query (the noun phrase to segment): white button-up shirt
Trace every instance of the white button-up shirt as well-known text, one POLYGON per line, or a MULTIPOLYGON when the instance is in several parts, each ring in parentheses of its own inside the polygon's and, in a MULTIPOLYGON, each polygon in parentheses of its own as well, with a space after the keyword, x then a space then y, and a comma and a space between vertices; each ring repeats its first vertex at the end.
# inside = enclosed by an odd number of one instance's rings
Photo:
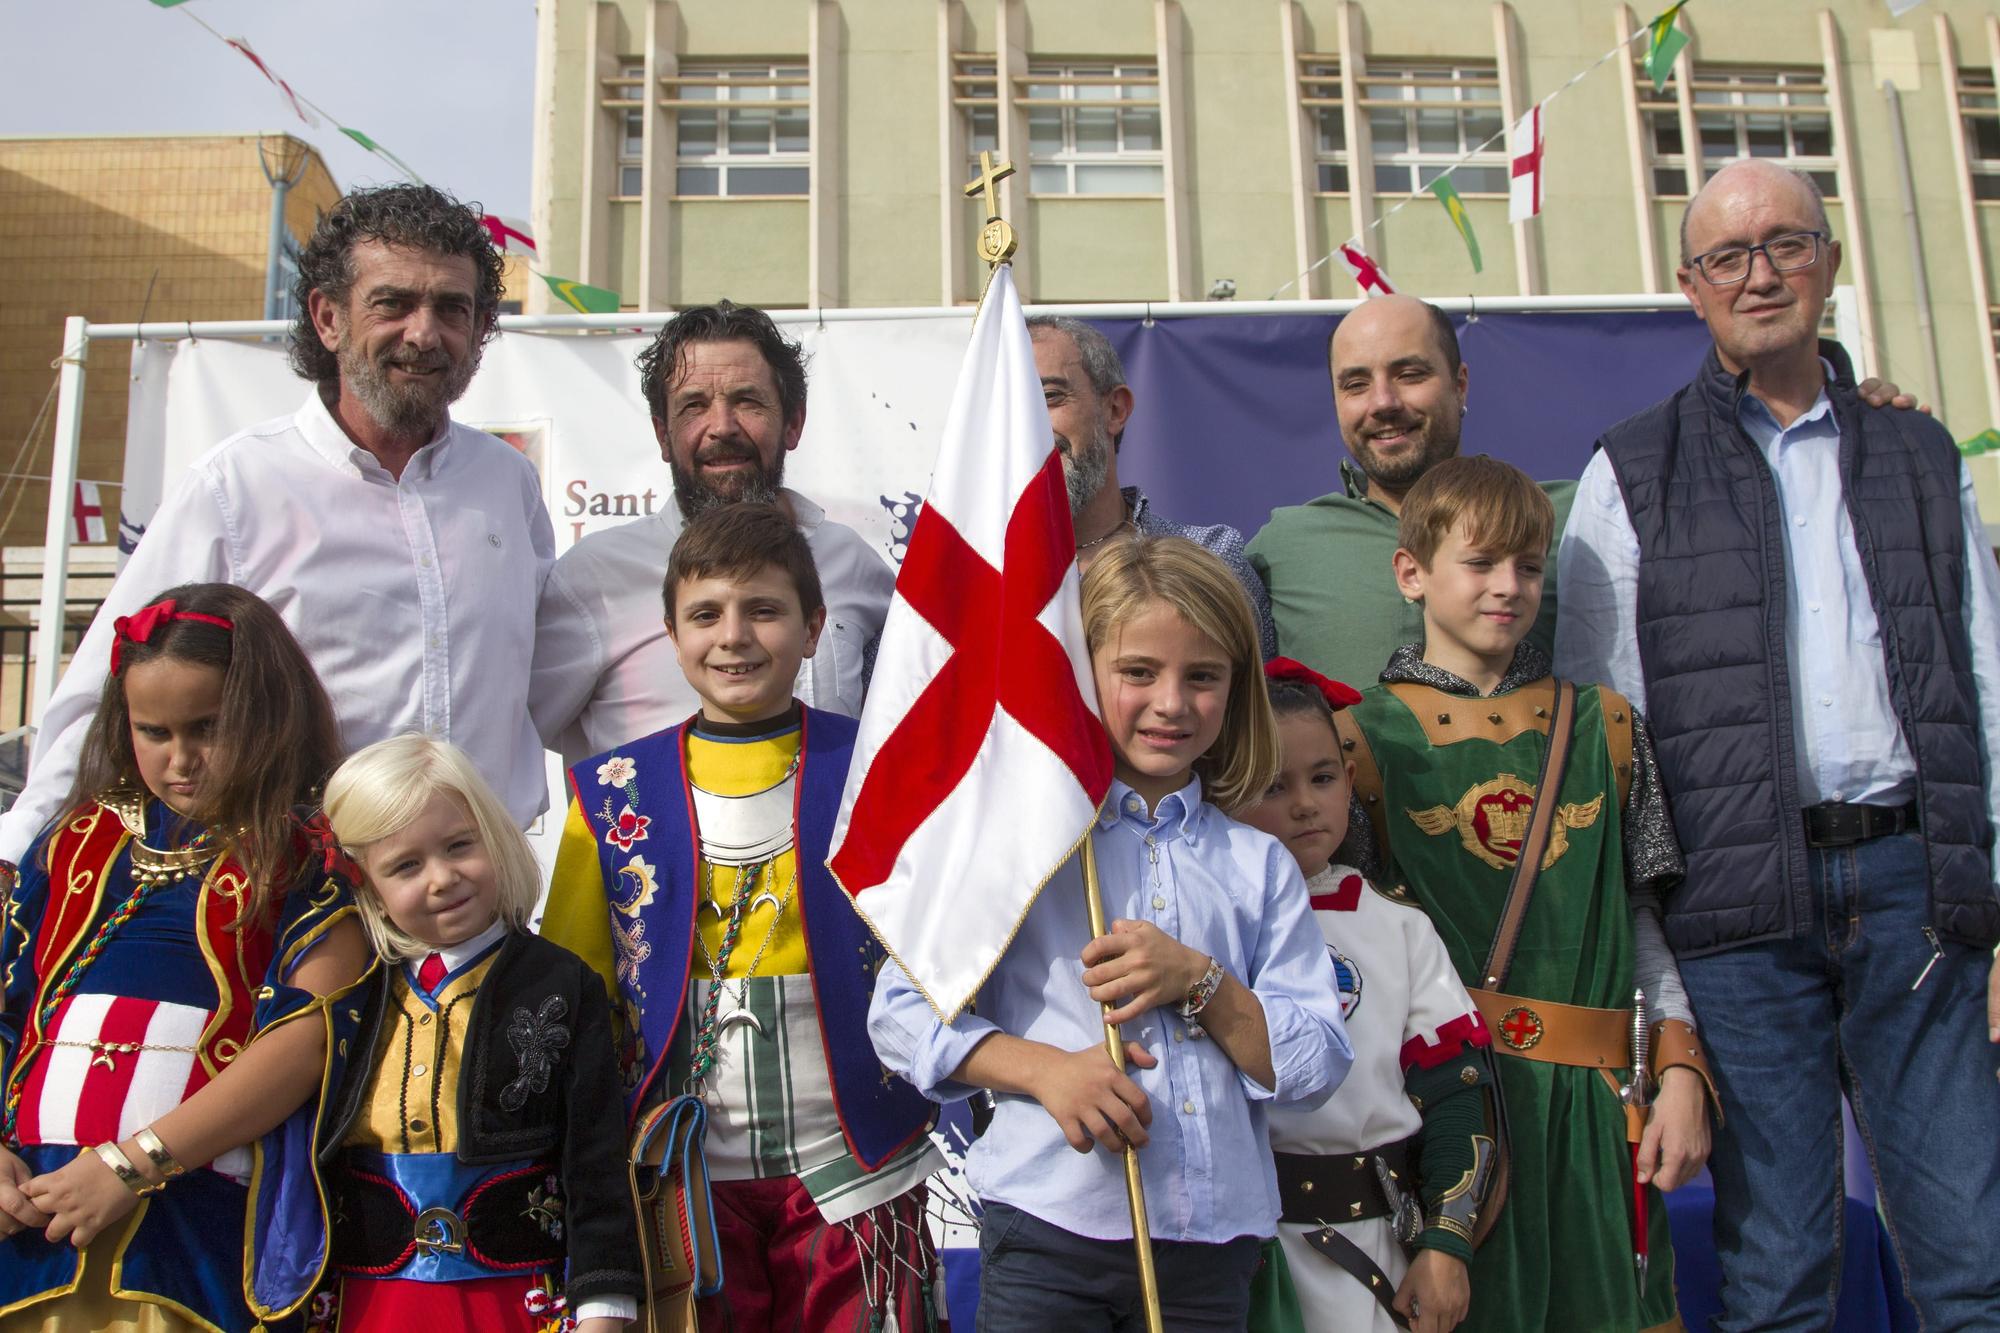
MULTIPOLYGON (((1897 806, 1915 797, 1915 762, 1893 708, 1877 616, 1866 583, 1839 475, 1840 429, 1824 389, 1812 407, 1784 428, 1754 395, 1744 394, 1739 423, 1771 467, 1779 498, 1786 563, 1786 630, 1801 803, 1840 801, 1897 806)), ((1609 682, 1643 711, 1645 692, 1636 634, 1639 545, 1613 468, 1600 451, 1584 470, 1558 555, 1563 602, 1556 635, 1558 673, 1568 678, 1609 682)), ((1960 505, 1968 567, 1962 608, 1970 642, 1986 765, 1988 812, 2000 829, 2000 791, 1992 777, 1993 756, 2000 755, 2000 576, 1980 518, 1972 478, 1961 466, 1960 505)), ((2000 882, 2000 846, 1996 846, 1995 879, 2000 882)))
MULTIPOLYGON (((653 514, 585 537, 561 556, 543 591, 536 632, 531 705, 542 739, 569 764, 679 723, 697 710, 701 701, 687 681, 665 630, 663 583, 670 552, 684 525, 677 506, 670 505, 653 514)), ((895 573, 856 531, 827 519, 824 510, 794 490, 781 491, 811 549, 828 612, 815 656, 804 661, 794 690, 806 704, 856 717, 862 706, 868 664, 894 591, 895 573)))
POLYGON ((0 821, 0 857, 17 862, 69 790, 81 746, 107 674, 114 619, 138 610, 170 587, 189 582, 228 582, 258 594, 279 613, 317 669, 350 750, 410 730, 449 740, 466 751, 524 827, 546 806, 542 750, 526 707, 536 601, 554 557, 553 535, 535 468, 522 454, 493 437, 454 422, 413 456, 399 480, 345 434, 314 390, 297 413, 240 431, 199 459, 166 498, 112 589, 43 715, 26 790, 0 821))

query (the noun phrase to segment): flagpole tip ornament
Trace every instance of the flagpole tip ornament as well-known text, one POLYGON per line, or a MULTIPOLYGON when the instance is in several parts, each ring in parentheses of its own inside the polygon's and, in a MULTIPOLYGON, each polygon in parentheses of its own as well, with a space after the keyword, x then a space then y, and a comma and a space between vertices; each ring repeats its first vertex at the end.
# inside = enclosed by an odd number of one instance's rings
POLYGON ((1009 260, 1018 249, 1018 237, 1011 225, 1001 217, 997 189, 999 181, 1015 174, 1015 168, 1009 161, 995 165, 991 151, 981 151, 979 174, 962 188, 967 198, 984 197, 987 218, 977 237, 977 251, 981 259, 991 268, 1009 260))

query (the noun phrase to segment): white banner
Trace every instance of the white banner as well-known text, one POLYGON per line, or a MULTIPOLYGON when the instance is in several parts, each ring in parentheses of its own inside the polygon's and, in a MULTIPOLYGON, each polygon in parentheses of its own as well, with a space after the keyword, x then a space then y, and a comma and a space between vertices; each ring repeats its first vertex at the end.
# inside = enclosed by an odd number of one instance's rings
MULTIPOLYGON (((809 378, 807 424, 799 449, 787 457, 787 480, 892 558, 899 553, 915 498, 923 495, 972 321, 966 316, 787 326, 806 348, 809 378)), ((653 434, 633 360, 651 335, 588 336, 515 332, 499 336, 486 348, 482 368, 452 413, 457 420, 506 437, 536 462, 561 551, 581 536, 672 503, 669 476, 653 434)), ((150 519, 169 481, 218 442, 246 426, 295 411, 309 390, 290 370, 280 344, 201 339, 143 343, 134 349, 122 519, 128 547, 150 519)))

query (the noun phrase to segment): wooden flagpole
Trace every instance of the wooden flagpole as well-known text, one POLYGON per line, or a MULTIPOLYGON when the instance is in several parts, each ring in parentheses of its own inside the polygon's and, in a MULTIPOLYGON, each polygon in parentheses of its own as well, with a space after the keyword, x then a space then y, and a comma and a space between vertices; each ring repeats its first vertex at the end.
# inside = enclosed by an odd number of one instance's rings
MULTIPOLYGON (((1148 1333, 1165 1333, 1137 1151, 1129 1142, 1123 1150, 1126 1182, 1140 1286, 1148 1333)), ((983 198, 987 217, 979 233, 976 248, 991 272, 1010 258, 1018 247, 1013 228, 1001 217, 996 185, 1015 171, 1011 163, 995 164, 991 152, 981 151, 979 175, 963 188, 967 198, 983 198)), ((1081 843, 1081 856, 1092 939, 1107 933, 1094 849, 1095 815, 1091 826, 1081 843)), ((1126 1069, 1122 1035, 1117 1026, 1107 1020, 1104 1024, 1106 1050, 1115 1068, 1122 1072, 1126 1069)), ((1107 1016, 1114 1006, 1104 1005, 1107 1016)))

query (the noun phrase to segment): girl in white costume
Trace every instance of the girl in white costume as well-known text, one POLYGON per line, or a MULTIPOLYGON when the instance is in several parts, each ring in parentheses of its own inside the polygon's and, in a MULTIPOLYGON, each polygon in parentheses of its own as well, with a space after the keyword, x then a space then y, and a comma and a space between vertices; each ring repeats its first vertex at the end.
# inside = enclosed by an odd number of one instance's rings
MULTIPOLYGON (((1360 702, 1360 693, 1283 657, 1264 668, 1283 749, 1281 775, 1261 800, 1234 813, 1236 818, 1280 838, 1298 861, 1339 977, 1343 1015, 1356 1057, 1339 1091, 1317 1110, 1273 1110, 1268 1126, 1285 1208, 1279 1239, 1306 1328, 1394 1333, 1400 1315, 1417 1333, 1448 1333, 1465 1315, 1470 1297, 1466 1266, 1494 1168, 1496 1138, 1487 1114, 1490 1036, 1426 915, 1398 889, 1378 892, 1355 870, 1330 860, 1347 832, 1352 774, 1334 727, 1333 710, 1360 702)), ((1288 1319, 1279 1318, 1258 1333, 1279 1333, 1288 1319)))

